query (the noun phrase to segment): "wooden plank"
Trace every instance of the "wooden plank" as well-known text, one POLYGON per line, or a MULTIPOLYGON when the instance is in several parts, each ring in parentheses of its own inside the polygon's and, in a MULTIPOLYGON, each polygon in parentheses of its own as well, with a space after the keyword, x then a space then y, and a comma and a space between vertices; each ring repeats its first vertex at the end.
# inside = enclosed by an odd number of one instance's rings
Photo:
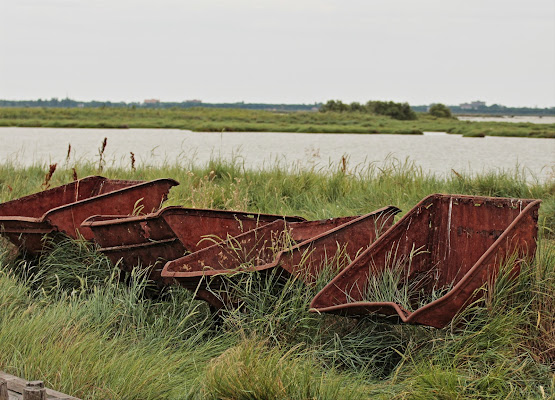
MULTIPOLYGON (((17 400, 22 399, 23 392, 29 381, 0 371, 0 379, 4 379, 7 383, 9 398, 9 400, 17 400)), ((81 400, 77 398, 48 388, 47 388, 46 389, 47 400, 81 400)))

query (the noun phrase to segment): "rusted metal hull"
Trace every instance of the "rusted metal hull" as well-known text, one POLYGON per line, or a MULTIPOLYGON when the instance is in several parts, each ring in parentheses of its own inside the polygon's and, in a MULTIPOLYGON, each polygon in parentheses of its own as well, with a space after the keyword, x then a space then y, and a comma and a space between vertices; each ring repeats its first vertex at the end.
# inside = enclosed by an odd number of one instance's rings
POLYGON ((179 258, 188 252, 194 252, 226 239, 230 236, 235 236, 277 220, 290 221, 303 221, 304 219, 300 217, 204 209, 196 209, 172 206, 144 216, 134 217, 92 216, 81 225, 92 231, 96 241, 101 247, 100 251, 106 254, 114 264, 121 261, 123 269, 130 270, 138 265, 153 267, 151 278, 155 280, 163 280, 160 276, 160 272, 165 262, 179 258))
POLYGON ((317 278, 328 260, 334 258, 339 251, 346 257, 354 258, 358 252, 368 247, 380 233, 391 227, 394 215, 401 210, 390 206, 362 216, 344 217, 325 220, 287 223, 281 219, 178 259, 168 262, 164 267, 161 274, 162 278, 171 279, 188 288, 202 287, 204 278, 233 273, 239 271, 262 271, 280 266, 289 273, 298 276, 310 284, 317 278))
POLYGON ((311 304, 311 311, 357 316, 371 314, 394 316, 404 323, 421 324, 439 328, 446 326, 475 296, 475 291, 487 282, 494 280, 501 261, 517 253, 517 260, 533 256, 536 246, 538 212, 541 200, 527 200, 455 195, 443 195, 436 194, 427 197, 411 210, 396 224, 375 242, 316 295, 311 304), (445 295, 411 312, 392 302, 365 302, 365 295, 370 276, 379 276, 386 268, 390 268, 394 257, 398 260, 411 258, 410 268, 404 271, 409 281, 430 272, 433 279, 423 285, 422 290, 429 292, 438 288, 454 285, 445 295))
POLYGON ((42 247, 42 240, 45 235, 56 230, 50 223, 41 217, 49 210, 99 194, 106 181, 106 177, 92 176, 77 181, 0 204, 0 233, 19 247, 33 253, 39 252, 42 247))
POLYGON ((43 236, 56 232, 61 232, 73 238, 81 236, 88 240, 92 239, 92 232, 87 227, 81 228, 81 224, 87 217, 108 211, 113 213, 128 215, 139 209, 145 212, 157 210, 165 199, 170 188, 179 183, 170 179, 161 179, 149 182, 139 181, 112 180, 96 176, 81 179, 65 185, 0 204, 0 233, 21 248, 32 254, 38 254, 43 250, 43 236))
POLYGON ((39 219, 22 217, 8 217, 0 216, 0 234, 5 237, 20 249, 24 250, 30 254, 37 254, 42 250, 45 236, 53 233, 56 229, 47 221, 43 221, 39 219))

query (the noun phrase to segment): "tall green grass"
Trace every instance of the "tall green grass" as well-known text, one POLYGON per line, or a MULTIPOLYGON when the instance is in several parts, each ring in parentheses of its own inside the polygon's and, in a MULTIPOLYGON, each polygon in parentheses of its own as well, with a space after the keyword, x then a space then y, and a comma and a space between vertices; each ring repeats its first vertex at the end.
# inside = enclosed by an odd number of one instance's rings
MULTIPOLYGON (((309 313, 307 308, 316 291, 330 278, 324 275, 314 288, 305 286, 300 280, 288 279, 277 270, 264 273, 240 272, 224 281, 235 294, 241 307, 225 310, 216 324, 206 304, 193 299, 192 294, 179 286, 156 291, 141 272, 127 276, 112 265, 89 244, 67 240, 55 243, 51 252, 37 259, 23 259, 5 242, 0 243, 0 369, 30 379, 43 379, 49 387, 87 399, 259 399, 358 398, 407 399, 547 399, 555 397, 555 182, 529 183, 519 171, 474 176, 457 174, 444 178, 426 174, 411 163, 392 160, 381 170, 372 165, 324 170, 289 170, 276 166, 257 171, 245 170, 240 164, 215 160, 203 167, 170 165, 159 168, 114 169, 105 167, 101 174, 115 178, 144 179, 171 177, 182 183, 170 192, 169 204, 302 215, 310 219, 364 213, 391 203, 407 211, 423 197, 434 192, 533 198, 541 198, 539 247, 535 261, 523 264, 518 280, 509 279, 510 264, 505 266, 495 285, 483 285, 485 297, 464 311, 445 329, 392 324, 373 318, 354 319, 309 313)), ((0 201, 5 201, 40 190, 47 168, 39 165, 27 168, 4 164, 0 166, 0 201)), ((70 167, 53 173, 51 186, 65 183, 73 179, 70 167)), ((97 164, 76 165, 79 177, 98 173, 97 164)))

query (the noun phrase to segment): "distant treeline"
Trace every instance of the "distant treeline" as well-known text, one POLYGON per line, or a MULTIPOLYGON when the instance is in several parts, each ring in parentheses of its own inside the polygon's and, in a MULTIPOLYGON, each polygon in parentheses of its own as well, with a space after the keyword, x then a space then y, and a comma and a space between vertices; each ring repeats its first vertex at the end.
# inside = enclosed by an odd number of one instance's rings
POLYGON ((130 102, 90 101, 88 102, 75 100, 67 98, 63 99, 53 98, 49 100, 37 99, 39 100, 0 100, 0 107, 41 107, 64 108, 127 108, 156 109, 189 108, 197 107, 210 108, 245 109, 279 111, 316 111, 321 107, 322 103, 306 104, 282 104, 248 103, 241 102, 231 103, 206 103, 199 101, 169 102, 158 102, 152 103, 130 102))
MULTIPOLYGON (((136 102, 80 101, 67 98, 63 99, 53 98, 52 99, 24 100, 0 100, 0 107, 90 108, 130 108, 153 109, 191 108, 198 107, 209 108, 242 109, 277 111, 285 112, 304 111, 362 111, 367 110, 373 113, 391 116, 398 119, 410 120, 414 118, 411 112, 428 112, 433 105, 423 105, 411 106, 407 103, 399 103, 379 101, 370 101, 365 104, 354 102, 349 104, 343 103, 339 100, 331 100, 325 103, 303 104, 282 104, 237 102, 233 103, 206 103, 199 101, 167 102, 156 102, 152 103, 136 102)), ((555 107, 545 108, 517 107, 508 107, 497 104, 489 105, 482 105, 471 108, 454 105, 447 106, 453 114, 492 115, 555 115, 555 107)))
POLYGON ((381 101, 369 101, 364 105, 357 102, 346 104, 339 100, 330 100, 320 107, 320 112, 354 112, 365 113, 388 116, 398 120, 416 120, 417 118, 416 113, 413 111, 408 103, 396 103, 391 101, 387 102, 381 101))

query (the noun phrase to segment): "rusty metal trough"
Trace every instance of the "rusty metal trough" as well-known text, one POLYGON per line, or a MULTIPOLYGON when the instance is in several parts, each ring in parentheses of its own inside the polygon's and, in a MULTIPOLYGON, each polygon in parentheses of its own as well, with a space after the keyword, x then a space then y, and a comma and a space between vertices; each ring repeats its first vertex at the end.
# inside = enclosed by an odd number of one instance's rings
POLYGON ((62 232, 74 239, 79 235, 90 241, 93 236, 88 227, 81 227, 81 223, 90 216, 108 211, 121 215, 131 215, 138 207, 144 212, 150 212, 159 209, 161 204, 166 198, 170 188, 179 184, 171 179, 161 179, 150 181, 113 180, 98 176, 91 176, 54 188, 0 204, 0 234, 6 237, 13 243, 31 254, 39 254, 43 248, 43 236, 56 232, 62 232))
POLYGON ((89 218, 83 222, 82 226, 91 230, 97 243, 101 246, 100 250, 115 264, 121 260, 123 269, 130 270, 139 264, 145 267, 152 266, 151 278, 156 281, 161 281, 160 272, 165 262, 179 258, 189 252, 194 252, 209 246, 230 236, 235 236, 277 220, 289 222, 305 221, 302 217, 204 209, 197 209, 171 206, 150 214, 134 217, 97 215, 89 218))
POLYGON ((533 256, 536 248, 537 222, 540 200, 531 200, 436 194, 425 198, 359 256, 316 295, 311 304, 311 311, 356 316, 375 314, 394 317, 401 322, 426 325, 438 328, 446 326, 476 295, 476 290, 489 281, 494 280, 500 264, 503 260, 516 255, 518 272, 518 260, 533 256), (370 277, 379 277, 386 268, 392 268, 393 259, 412 261, 404 265, 404 272, 410 283, 423 274, 433 278, 423 281, 421 291, 428 294, 433 290, 447 287, 447 292, 439 298, 412 311, 408 310, 393 302, 367 302, 370 277))
MULTIPOLYGON (((354 258, 358 252, 366 248, 383 232, 391 227, 394 215, 400 211, 397 207, 389 206, 361 216, 342 217, 316 221, 293 222, 289 223, 284 220, 277 220, 271 223, 205 248, 189 255, 168 262, 164 267, 161 274, 162 278, 171 279, 189 289, 203 288, 206 283, 204 278, 234 273, 240 271, 263 271, 279 266, 289 273, 299 277, 310 284, 318 277, 328 260, 332 259, 339 253, 347 257, 354 258)), ((219 299, 213 297, 205 299, 215 308, 223 306, 219 299)))

